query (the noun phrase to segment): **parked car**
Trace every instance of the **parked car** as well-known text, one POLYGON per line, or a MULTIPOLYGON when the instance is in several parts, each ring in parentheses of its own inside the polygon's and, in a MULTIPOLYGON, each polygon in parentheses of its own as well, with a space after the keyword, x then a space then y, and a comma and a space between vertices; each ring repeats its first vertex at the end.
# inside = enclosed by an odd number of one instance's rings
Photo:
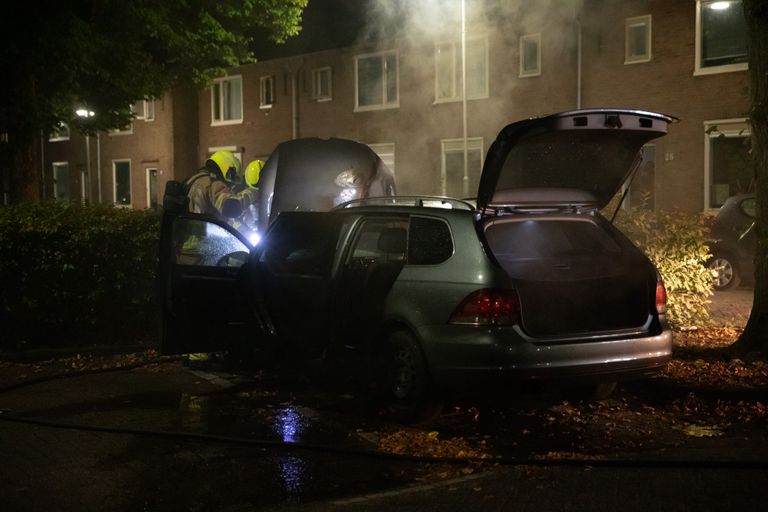
POLYGON ((711 231, 712 240, 708 243, 711 257, 708 261, 708 265, 713 275, 713 285, 716 291, 726 290, 737 286, 742 282, 752 282, 754 275, 754 258, 756 247, 756 237, 754 229, 756 210, 756 199, 753 193, 734 195, 727 199, 713 219, 711 231))
POLYGON ((490 148, 483 170, 476 206, 457 199, 428 197, 381 197, 346 202, 329 212, 282 212, 255 249, 237 232, 209 217, 172 211, 164 213, 159 274, 162 282, 163 353, 225 349, 231 342, 279 344, 292 357, 354 357, 370 371, 397 416, 412 420, 435 411, 442 393, 473 388, 503 395, 505 385, 522 380, 565 380, 592 386, 599 394, 608 394, 618 380, 649 375, 661 369, 671 358, 671 332, 665 319, 666 295, 660 276, 646 256, 599 213, 628 177, 643 144, 666 133, 671 117, 651 112, 601 109, 570 112, 514 123, 504 128, 490 148), (206 242, 192 249, 200 263, 189 264, 187 241, 201 232, 206 242))

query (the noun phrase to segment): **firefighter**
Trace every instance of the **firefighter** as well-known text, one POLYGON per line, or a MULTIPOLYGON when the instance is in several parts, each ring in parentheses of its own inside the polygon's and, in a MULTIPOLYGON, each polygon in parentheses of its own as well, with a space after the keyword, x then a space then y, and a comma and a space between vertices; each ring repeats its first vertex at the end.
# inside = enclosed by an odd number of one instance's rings
MULTIPOLYGON (((258 232, 258 201, 254 200, 244 208, 242 215, 238 218, 236 227, 247 236, 254 243, 258 236, 252 236, 258 232)), ((258 159, 249 163, 243 174, 243 183, 235 189, 248 189, 253 191, 254 197, 258 198, 258 185, 261 171, 265 165, 264 161, 258 159)))
POLYGON ((215 216, 224 220, 238 218, 257 198, 256 192, 246 187, 239 191, 232 190, 242 181, 240 160, 230 151, 218 151, 209 157, 199 171, 185 182, 185 186, 189 200, 189 210, 194 213, 202 213, 215 216))

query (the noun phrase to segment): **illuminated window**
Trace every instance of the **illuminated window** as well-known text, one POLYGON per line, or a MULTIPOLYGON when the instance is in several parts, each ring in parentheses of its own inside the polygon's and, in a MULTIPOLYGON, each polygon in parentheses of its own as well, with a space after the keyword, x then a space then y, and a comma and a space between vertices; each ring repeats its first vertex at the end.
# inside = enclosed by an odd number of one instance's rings
POLYGON ((697 0, 696 19, 696 51, 695 74, 707 74, 747 70, 747 44, 746 27, 741 0, 697 0))

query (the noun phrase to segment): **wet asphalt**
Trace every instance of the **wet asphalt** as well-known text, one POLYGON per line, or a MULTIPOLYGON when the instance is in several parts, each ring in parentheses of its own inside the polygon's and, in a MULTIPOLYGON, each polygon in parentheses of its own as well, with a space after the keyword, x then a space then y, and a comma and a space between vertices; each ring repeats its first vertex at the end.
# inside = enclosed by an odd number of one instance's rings
MULTIPOLYGON (((426 463, 373 455, 380 433, 408 428, 388 421, 365 388, 356 382, 310 378, 300 372, 281 376, 250 372, 224 372, 214 364, 198 369, 168 363, 129 371, 52 380, 0 394, 1 417, 26 421, 0 421, 0 510, 5 511, 197 511, 296 510, 300 511, 557 510, 760 510, 768 497, 768 438, 750 433, 701 443, 682 443, 671 453, 650 443, 640 463, 627 465, 426 463), (748 464, 709 464, 711 460, 742 461, 748 464), (674 459, 692 461, 691 465, 668 463, 674 459)), ((509 460, 531 460, 531 454, 573 450, 574 439, 551 428, 546 436, 519 442, 521 430, 546 431, 546 426, 511 414, 483 412, 481 421, 472 418, 472 405, 458 404, 456 410, 419 429, 465 437, 476 446, 487 441, 509 460)), ((751 290, 740 289, 717 297, 714 313, 735 323, 746 320, 744 305, 751 302, 751 290)), ((648 388, 646 399, 658 391, 648 388)), ((538 397, 526 405, 536 408, 538 397)))

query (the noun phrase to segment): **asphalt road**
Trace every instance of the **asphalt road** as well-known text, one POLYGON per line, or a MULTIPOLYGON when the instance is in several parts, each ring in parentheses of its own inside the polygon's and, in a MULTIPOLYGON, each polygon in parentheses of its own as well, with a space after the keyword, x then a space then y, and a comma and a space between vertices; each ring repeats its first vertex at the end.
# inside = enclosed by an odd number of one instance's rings
MULTIPOLYGON (((191 370, 176 362, 129 371, 88 375, 45 382, 0 393, 0 504, 1 511, 246 511, 250 510, 343 511, 410 511, 643 510, 695 511, 763 509, 768 496, 768 431, 765 420, 741 425, 739 418, 709 418, 709 408, 697 412, 704 398, 691 401, 687 391, 640 383, 621 387, 616 396, 598 407, 583 406, 578 410, 559 402, 532 403, 508 413, 479 408, 480 421, 472 417, 473 407, 411 430, 387 421, 355 386, 322 383, 320 387, 299 377, 295 383, 217 372, 191 370), (383 434, 401 431, 424 438, 433 434, 507 454, 502 463, 426 463, 373 455, 383 434), (692 424, 681 424, 667 411, 680 402, 692 424), (578 458, 609 454, 584 465, 578 458), (16 416, 28 422, 2 421, 16 416), (64 428, 67 424, 90 428, 64 428)), ((740 326, 746 321, 753 291, 740 289, 716 294, 710 307, 716 322, 740 326)), ((726 402, 738 408, 745 398, 726 394, 709 397, 713 412, 726 402)), ((765 390, 756 390, 749 398, 754 403, 768 403, 765 390)))

